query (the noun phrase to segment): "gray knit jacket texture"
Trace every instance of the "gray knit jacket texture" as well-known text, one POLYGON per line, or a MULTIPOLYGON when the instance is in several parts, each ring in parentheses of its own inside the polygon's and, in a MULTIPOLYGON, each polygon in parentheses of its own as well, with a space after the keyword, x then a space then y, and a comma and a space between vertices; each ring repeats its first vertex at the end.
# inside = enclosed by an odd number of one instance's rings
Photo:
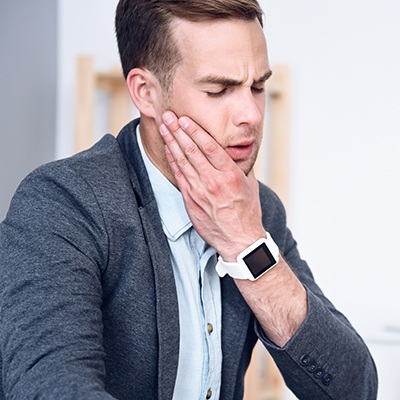
MULTIPOLYGON (((75 156, 39 167, 21 183, 13 199, 7 216, 0 226, 0 362, 2 377, 0 384, 0 400, 108 400, 113 399, 172 400, 178 361, 179 341, 179 320, 177 296, 168 248, 154 196, 135 137, 137 120, 127 125, 116 138, 107 134, 92 148, 75 156)), ((373 361, 364 343, 346 319, 325 297, 315 282, 306 262, 300 258, 296 243, 286 225, 285 211, 277 196, 266 186, 259 184, 264 226, 271 234, 289 264, 307 289, 308 299, 308 317, 294 337, 281 349, 269 342, 230 277, 221 278, 222 304, 222 346, 223 356, 221 400, 238 400, 243 398, 243 379, 255 343, 259 338, 276 361, 288 385, 300 399, 372 400, 376 398, 377 377, 373 361)))

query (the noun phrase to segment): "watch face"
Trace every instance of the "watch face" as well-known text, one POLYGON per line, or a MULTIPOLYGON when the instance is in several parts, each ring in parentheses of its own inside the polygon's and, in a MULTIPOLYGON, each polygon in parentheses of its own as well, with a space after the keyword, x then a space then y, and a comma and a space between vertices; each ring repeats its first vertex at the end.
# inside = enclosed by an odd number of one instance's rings
POLYGON ((273 256, 264 242, 262 244, 245 256, 244 255, 243 260, 246 264, 253 276, 257 278, 277 263, 277 260, 273 256))

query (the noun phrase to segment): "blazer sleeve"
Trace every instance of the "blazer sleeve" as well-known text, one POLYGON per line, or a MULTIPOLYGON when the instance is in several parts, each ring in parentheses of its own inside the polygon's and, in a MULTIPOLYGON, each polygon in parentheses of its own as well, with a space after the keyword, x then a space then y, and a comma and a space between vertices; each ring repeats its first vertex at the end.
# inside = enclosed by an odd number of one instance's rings
POLYGON ((266 203, 275 210, 273 217, 264 221, 267 230, 272 228, 271 234, 276 240, 281 252, 294 272, 302 282, 307 292, 308 302, 308 314, 306 319, 292 338, 283 348, 279 348, 269 341, 256 321, 256 333, 274 359, 284 378, 287 385, 299 399, 310 400, 338 399, 343 400, 375 400, 377 395, 377 374, 374 362, 364 342, 343 314, 339 312, 325 296, 317 285, 307 264, 300 256, 296 243, 290 231, 286 226, 286 218, 283 206, 276 196, 272 192, 266 203))
POLYGON ((2 365, 2 381, 4 396, 8 399, 110 400, 114 398, 105 392, 103 383, 105 372, 102 342, 102 311, 101 267, 107 264, 108 250, 107 235, 96 197, 84 179, 72 169, 53 169, 49 165, 30 174, 21 184, 14 197, 5 221, 0 225, 0 349, 2 365))

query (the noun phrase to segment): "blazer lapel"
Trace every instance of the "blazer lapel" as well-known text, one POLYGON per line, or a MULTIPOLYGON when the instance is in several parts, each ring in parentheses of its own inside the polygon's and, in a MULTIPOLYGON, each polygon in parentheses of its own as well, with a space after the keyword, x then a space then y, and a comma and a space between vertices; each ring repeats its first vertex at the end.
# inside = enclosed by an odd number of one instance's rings
POLYGON ((151 185, 139 149, 136 138, 136 130, 139 120, 134 120, 121 131, 117 139, 125 156, 130 173, 131 182, 135 194, 150 255, 154 274, 155 290, 159 355, 158 366, 158 400, 172 400, 177 371, 179 355, 179 315, 177 294, 167 240, 163 231, 158 209, 151 185))
POLYGON ((176 378, 179 354, 179 313, 175 282, 169 254, 167 241, 161 228, 160 220, 154 221, 158 216, 158 211, 155 200, 154 202, 139 210, 142 220, 147 242, 150 244, 149 249, 154 273, 156 308, 158 327, 157 326, 159 346, 158 375, 158 399, 163 400, 170 400, 173 396, 174 387, 176 378))

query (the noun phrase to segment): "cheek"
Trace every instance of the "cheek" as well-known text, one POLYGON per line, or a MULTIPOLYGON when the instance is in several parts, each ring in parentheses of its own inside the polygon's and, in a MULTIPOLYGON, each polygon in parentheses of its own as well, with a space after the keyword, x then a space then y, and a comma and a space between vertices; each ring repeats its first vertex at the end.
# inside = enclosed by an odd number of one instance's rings
POLYGON ((171 109, 178 116, 188 116, 199 125, 220 143, 227 129, 227 115, 223 107, 215 102, 210 102, 207 98, 205 99, 200 96, 191 96, 188 94, 187 96, 178 98, 175 95, 175 99, 171 105, 171 109))
POLYGON ((227 114, 223 110, 222 108, 214 105, 208 105, 199 109, 196 114, 193 114, 193 119, 221 145, 224 146, 224 139, 229 131, 229 127, 227 114))
POLYGON ((256 98, 256 105, 259 111, 262 118, 262 120, 264 120, 267 104, 267 96, 265 92, 264 94, 256 98))

